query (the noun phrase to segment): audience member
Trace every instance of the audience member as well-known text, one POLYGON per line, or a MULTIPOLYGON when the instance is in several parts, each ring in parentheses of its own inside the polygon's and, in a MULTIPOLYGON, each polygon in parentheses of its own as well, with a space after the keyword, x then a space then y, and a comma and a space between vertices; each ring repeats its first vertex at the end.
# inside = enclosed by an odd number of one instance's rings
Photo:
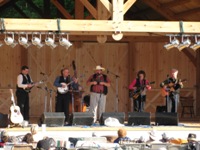
POLYGON ((187 140, 188 142, 188 149, 191 150, 196 150, 196 140, 197 142, 196 138, 196 134, 190 133, 189 132, 187 140))
POLYGON ((34 142, 38 142, 38 141, 43 139, 44 138, 42 134, 38 132, 39 127, 38 126, 37 124, 32 124, 31 128, 30 129, 32 136, 33 136, 34 142))
POLYGON ((149 132, 149 140, 146 141, 146 143, 161 143, 159 140, 157 133, 155 130, 153 130, 149 132))
POLYGON ((34 141, 33 137, 31 133, 27 133, 22 140, 22 142, 24 142, 28 144, 32 144, 34 141))
POLYGON ((125 141, 123 142, 128 141, 132 140, 128 137, 127 136, 127 131, 123 128, 122 128, 118 130, 118 138, 114 140, 114 143, 119 143, 125 141))
POLYGON ((14 136, 9 136, 8 132, 4 130, 4 131, 1 132, 1 139, 2 143, 4 143, 9 142, 14 143, 18 142, 16 137, 14 136))
POLYGON ((37 149, 42 150, 54 150, 56 146, 56 143, 54 139, 52 138, 48 138, 48 137, 44 139, 39 141, 37 144, 37 149))

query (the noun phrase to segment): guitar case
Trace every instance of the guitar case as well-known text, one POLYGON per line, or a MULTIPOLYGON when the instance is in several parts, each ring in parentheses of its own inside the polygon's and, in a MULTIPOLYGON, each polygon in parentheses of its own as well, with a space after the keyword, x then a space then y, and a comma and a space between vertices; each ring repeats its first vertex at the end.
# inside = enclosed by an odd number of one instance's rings
POLYGON ((0 128, 4 128, 8 127, 9 122, 8 115, 9 114, 4 114, 0 113, 0 128))

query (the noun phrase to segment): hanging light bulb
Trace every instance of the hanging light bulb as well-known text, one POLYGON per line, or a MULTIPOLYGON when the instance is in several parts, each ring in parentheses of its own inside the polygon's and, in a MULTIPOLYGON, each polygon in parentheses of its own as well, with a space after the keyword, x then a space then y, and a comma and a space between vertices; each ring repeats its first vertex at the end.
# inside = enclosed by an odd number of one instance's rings
POLYGON ((41 33, 39 37, 35 36, 37 35, 32 35, 32 44, 36 46, 36 47, 40 49, 42 46, 43 48, 43 44, 41 42, 41 33))
POLYGON ((72 43, 67 39, 69 39, 67 34, 67 38, 61 37, 59 40, 60 45, 65 47, 67 49, 72 46, 72 43))
POLYGON ((195 39, 195 44, 194 44, 189 47, 195 51, 200 48, 200 38, 198 41, 197 36, 196 34, 195 39))
POLYGON ((53 34, 53 38, 52 38, 48 36, 46 37, 45 41, 46 45, 50 46, 53 50, 57 45, 55 43, 55 34, 53 34))
POLYGON ((183 50, 185 48, 189 47, 190 43, 191 45, 191 41, 188 36, 185 40, 183 35, 182 37, 182 42, 178 45, 177 49, 178 47, 179 51, 183 50))
POLYGON ((173 41, 171 36, 170 34, 170 43, 164 45, 164 48, 168 50, 170 50, 170 49, 178 46, 179 45, 179 41, 174 35, 173 41))
POLYGON ((7 45, 11 46, 13 49, 17 44, 17 43, 14 38, 14 33, 10 34, 13 36, 9 36, 5 35, 5 39, 4 40, 6 44, 7 45))
POLYGON ((24 36, 19 36, 18 43, 19 41, 19 44, 26 48, 28 48, 30 45, 28 41, 28 35, 27 33, 25 38, 24 36))

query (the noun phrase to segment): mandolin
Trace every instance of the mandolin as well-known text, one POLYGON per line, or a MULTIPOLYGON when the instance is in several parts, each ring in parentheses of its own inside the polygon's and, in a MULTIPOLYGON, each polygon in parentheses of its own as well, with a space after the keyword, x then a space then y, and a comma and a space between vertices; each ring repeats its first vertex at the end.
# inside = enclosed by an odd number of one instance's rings
POLYGON ((10 116, 10 121, 15 124, 19 124, 23 122, 23 117, 20 111, 20 110, 19 106, 15 105, 14 94, 13 96, 13 91, 14 90, 10 89, 11 95, 11 100, 13 103, 10 108, 11 115, 10 116))
POLYGON ((44 83, 44 81, 42 79, 41 81, 33 83, 31 83, 32 85, 32 87, 26 88, 24 90, 29 93, 34 86, 37 86, 44 83))

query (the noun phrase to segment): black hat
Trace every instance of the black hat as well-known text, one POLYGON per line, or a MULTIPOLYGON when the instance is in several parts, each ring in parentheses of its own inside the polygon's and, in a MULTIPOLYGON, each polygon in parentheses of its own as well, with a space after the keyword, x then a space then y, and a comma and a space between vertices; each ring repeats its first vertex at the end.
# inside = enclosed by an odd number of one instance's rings
POLYGON ((196 140, 196 134, 190 133, 189 132, 187 140, 197 141, 196 140))
POLYGON ((53 147, 56 147, 56 143, 54 139, 52 138, 45 138, 47 139, 40 140, 37 144, 37 148, 40 149, 48 150, 53 147))

